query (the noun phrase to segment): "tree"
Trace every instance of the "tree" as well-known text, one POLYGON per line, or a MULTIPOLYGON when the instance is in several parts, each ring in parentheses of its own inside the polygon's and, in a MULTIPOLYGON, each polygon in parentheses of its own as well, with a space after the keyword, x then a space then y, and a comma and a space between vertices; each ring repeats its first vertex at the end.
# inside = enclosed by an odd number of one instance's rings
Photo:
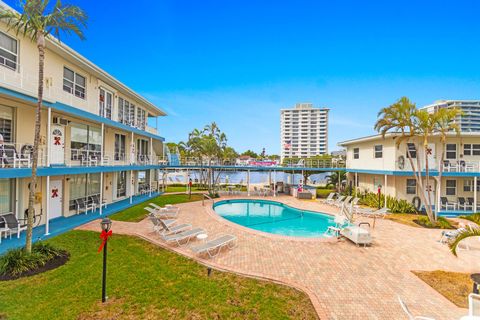
POLYGON ((224 160, 228 160, 232 161, 238 157, 238 153, 236 152, 234 148, 228 146, 224 148, 222 155, 222 159, 224 160))
POLYGON ((241 154, 241 156, 248 156, 255 159, 258 158, 258 154, 253 151, 249 149, 249 150, 246 151, 241 154))
POLYGON ((84 40, 84 35, 81 29, 86 26, 87 16, 85 12, 77 6, 71 5, 63 5, 60 0, 55 3, 49 12, 47 12, 49 0, 26 0, 21 4, 23 12, 21 14, 7 9, 0 10, 0 20, 6 23, 9 30, 14 30, 18 35, 20 34, 29 39, 37 45, 38 53, 38 89, 37 104, 35 116, 34 141, 32 156, 32 173, 29 191, 26 243, 25 249, 27 253, 31 253, 32 245, 32 237, 34 210, 34 202, 37 179, 38 152, 40 137, 41 115, 41 110, 43 102, 44 82, 44 71, 46 38, 48 38, 54 41, 59 41, 61 33, 77 35, 80 39, 84 40), (51 35, 55 36, 57 39, 52 38, 51 35))
POLYGON ((457 256, 457 252, 456 251, 458 247, 459 243, 467 238, 474 237, 479 237, 480 235, 480 227, 476 227, 468 226, 463 230, 459 232, 452 242, 448 243, 452 253, 456 256, 457 256))
MULTIPOLYGON (((460 128, 458 124, 454 121, 458 116, 462 114, 461 110, 454 108, 440 108, 434 115, 434 120, 436 124, 436 131, 438 132, 440 139, 441 150, 440 151, 440 156, 438 160, 438 167, 437 188, 437 195, 439 195, 441 191, 442 176, 443 172, 442 167, 445 159, 445 155, 446 141, 449 134, 453 132, 457 135, 461 134, 460 133, 460 128)), ((437 209, 435 218, 437 218, 437 209)))
MULTIPOLYGON (((428 217, 431 222, 436 222, 437 214, 434 214, 432 208, 430 181, 430 169, 429 156, 431 152, 429 145, 430 138, 438 135, 443 149, 445 145, 448 134, 452 132, 459 134, 459 130, 458 126, 454 121, 459 112, 457 109, 439 109, 432 113, 422 110, 417 110, 415 104, 411 102, 408 98, 403 97, 390 106, 380 110, 375 128, 385 139, 386 133, 394 133, 397 149, 402 144, 400 143, 405 142, 407 151, 406 153, 419 190, 419 195, 422 201, 425 205, 425 209, 428 217), (424 157, 424 168, 421 167, 420 155, 416 155, 416 164, 413 160, 411 146, 412 144, 415 150, 421 150, 424 157), (425 182, 427 187, 426 188, 421 174, 425 171, 425 182), (422 148, 417 148, 419 144, 422 148)), ((441 167, 444 157, 444 150, 441 150, 438 165, 437 190, 437 196, 441 191, 441 182, 442 172, 441 167)))
POLYGON ((343 183, 346 179, 346 172, 344 171, 335 171, 337 172, 332 172, 331 174, 327 176, 327 178, 326 182, 327 182, 326 186, 333 186, 337 191, 341 191, 343 183))
POLYGON ((430 201, 423 191, 425 190, 422 177, 422 173, 420 161, 420 157, 416 156, 416 165, 414 162, 409 148, 409 144, 413 145, 415 150, 419 150, 417 142, 417 137, 421 132, 426 140, 423 141, 423 146, 428 145, 427 125, 431 123, 425 119, 421 124, 422 128, 419 128, 419 120, 417 116, 423 117, 424 113, 419 114, 415 104, 410 101, 407 97, 402 97, 396 102, 388 107, 381 109, 378 114, 378 119, 374 127, 384 139, 387 133, 391 133, 395 134, 395 142, 398 149, 403 141, 407 146, 407 159, 408 159, 419 190, 419 195, 423 203, 425 203, 426 212, 430 221, 435 222, 435 218, 433 214, 431 205, 427 205, 430 201))

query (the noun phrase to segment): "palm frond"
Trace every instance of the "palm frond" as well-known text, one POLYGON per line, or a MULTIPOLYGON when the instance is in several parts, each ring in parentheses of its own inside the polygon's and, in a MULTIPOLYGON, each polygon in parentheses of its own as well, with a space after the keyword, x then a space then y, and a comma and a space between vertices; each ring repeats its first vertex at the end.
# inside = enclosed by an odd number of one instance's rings
POLYGON ((453 241, 449 243, 449 246, 452 253, 456 256, 457 256, 457 250, 459 243, 467 238, 472 237, 480 236, 480 227, 473 227, 469 226, 464 230, 460 231, 458 235, 455 237, 453 241))

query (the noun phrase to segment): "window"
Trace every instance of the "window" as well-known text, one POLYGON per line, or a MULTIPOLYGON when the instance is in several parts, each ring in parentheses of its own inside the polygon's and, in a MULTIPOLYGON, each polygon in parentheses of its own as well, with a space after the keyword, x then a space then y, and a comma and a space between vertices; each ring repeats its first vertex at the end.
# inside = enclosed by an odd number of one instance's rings
POLYGON ((16 70, 17 69, 18 53, 18 44, 17 40, 9 36, 4 33, 0 32, 0 65, 16 70))
POLYGON ((146 124, 146 114, 145 110, 138 108, 137 109, 137 127, 142 130, 145 130, 146 124))
POLYGON ((115 150, 114 159, 117 161, 124 161, 125 159, 125 152, 126 136, 124 135, 119 134, 115 134, 115 150))
POLYGON ((480 155, 480 144, 464 144, 464 154, 465 156, 480 155))
POLYGON ((455 196, 456 194, 456 180, 446 180, 446 195, 455 196))
POLYGON ((121 171, 116 173, 116 197, 118 198, 126 196, 127 175, 127 172, 125 171, 121 171))
POLYGON ((90 159, 94 157, 99 159, 101 154, 102 144, 101 128, 86 125, 77 123, 71 123, 71 141, 70 145, 71 149, 71 160, 90 159))
MULTIPOLYGON (((13 212, 13 179, 0 179, 0 195, 1 193, 0 202, 0 214, 9 213, 13 212)), ((1 225, 0 225, 1 228, 3 226, 1 225)))
POLYGON ((456 159, 457 157, 456 155, 457 151, 457 145, 455 144, 447 144, 446 147, 446 159, 456 159))
POLYGON ((88 198, 100 194, 100 173, 92 173, 94 174, 78 175, 74 175, 70 177, 69 182, 69 210, 76 210, 76 200, 81 199, 91 200, 88 198))
POLYGON ((112 93, 109 92, 101 88, 100 87, 99 102, 99 115, 106 118, 111 119, 112 115, 112 109, 113 97, 112 93))
POLYGON ((149 158, 148 154, 149 150, 148 146, 149 144, 148 140, 140 139, 138 139, 137 142, 137 158, 139 162, 144 162, 148 160, 149 158))
POLYGON ((150 172, 148 171, 138 171, 138 192, 141 193, 148 191, 149 187, 149 180, 150 172))
POLYGON ((407 194, 411 194, 415 195, 417 194, 416 181, 415 179, 407 179, 406 188, 406 192, 407 194))
POLYGON ((377 158, 382 158, 383 154, 383 146, 381 145, 375 145, 374 148, 374 157, 377 158))
POLYGON ((64 66, 64 71, 63 90, 72 94, 80 98, 85 99, 86 89, 86 78, 69 69, 64 66))
POLYGON ((127 125, 134 126, 135 122, 135 105, 124 99, 120 98, 118 100, 118 121, 122 123, 127 125))
POLYGON ((473 180, 464 180, 464 184, 463 191, 465 192, 469 192, 473 191, 473 180))
POLYGON ((353 158, 355 159, 359 159, 359 148, 354 148, 353 151, 353 158))
POLYGON ((0 106, 0 134, 2 135, 5 142, 9 143, 13 142, 13 108, 8 107, 4 106, 0 106))
POLYGON ((413 159, 416 158, 417 154, 416 148, 414 143, 407 143, 407 158, 409 153, 411 155, 409 156, 413 159))

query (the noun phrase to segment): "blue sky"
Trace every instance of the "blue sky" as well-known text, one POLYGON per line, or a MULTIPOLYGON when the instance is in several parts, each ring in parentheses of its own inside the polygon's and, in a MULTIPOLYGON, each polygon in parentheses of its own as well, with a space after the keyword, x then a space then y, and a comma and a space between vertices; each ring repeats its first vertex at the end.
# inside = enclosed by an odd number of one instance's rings
POLYGON ((169 141, 185 140, 190 129, 216 121, 229 138, 229 144, 242 152, 248 148, 258 151, 264 146, 268 153, 279 153, 279 109, 292 106, 297 102, 311 102, 316 106, 331 108, 329 144, 330 150, 336 149, 339 141, 373 133, 372 127, 379 109, 392 103, 401 96, 408 96, 420 106, 438 99, 480 99, 480 91, 480 28, 478 21, 480 2, 475 0, 429 1, 301 1, 251 1, 247 0, 217 1, 102 1, 70 0, 75 4, 82 6, 90 15, 86 41, 82 42, 72 37, 64 38, 65 42, 126 84, 166 110, 169 116, 160 120, 160 132, 169 141))

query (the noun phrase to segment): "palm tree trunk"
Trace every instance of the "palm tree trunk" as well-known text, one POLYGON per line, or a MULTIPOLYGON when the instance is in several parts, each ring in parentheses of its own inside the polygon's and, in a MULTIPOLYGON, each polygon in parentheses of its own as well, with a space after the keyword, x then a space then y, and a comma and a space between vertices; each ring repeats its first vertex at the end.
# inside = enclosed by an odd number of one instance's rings
POLYGON ((40 138, 41 116, 41 109, 43 101, 43 92, 44 88, 43 83, 44 75, 45 41, 43 33, 39 32, 37 36, 37 46, 39 55, 38 76, 38 95, 37 106, 35 116, 34 142, 32 156, 32 175, 29 187, 28 210, 26 240, 25 251, 30 254, 32 250, 32 237, 34 217, 34 203, 37 180, 38 153, 40 138))
MULTIPOLYGON (((438 170, 437 190, 437 194, 436 198, 438 199, 439 196, 441 196, 442 185, 443 165, 445 154, 445 142, 442 141, 441 146, 440 154, 437 171, 438 170)), ((440 211, 440 207, 437 207, 435 211, 435 220, 437 220, 438 216, 438 212, 440 211)), ((474 186, 474 189, 476 193, 476 186, 474 186)), ((436 201, 436 205, 438 205, 438 201, 436 201)))
POLYGON ((430 221, 432 222, 436 221, 432 211, 431 203, 431 199, 430 178, 429 170, 428 151, 428 144, 424 144, 424 153, 425 161, 426 181, 426 187, 427 195, 425 205, 426 203, 426 212, 428 216, 430 221))

